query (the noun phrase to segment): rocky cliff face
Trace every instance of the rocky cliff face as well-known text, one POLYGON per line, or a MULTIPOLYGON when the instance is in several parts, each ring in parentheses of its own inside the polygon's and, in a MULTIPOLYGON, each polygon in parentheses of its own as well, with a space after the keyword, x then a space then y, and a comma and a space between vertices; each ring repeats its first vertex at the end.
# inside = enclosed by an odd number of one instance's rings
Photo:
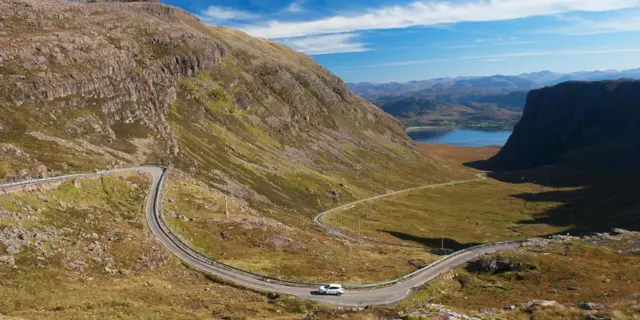
POLYGON ((251 37, 239 31, 205 26, 195 16, 176 8, 153 2, 67 2, 60 0, 17 0, 0 4, 0 177, 7 180, 43 175, 48 171, 84 170, 147 163, 170 164, 236 196, 270 204, 275 203, 311 207, 326 201, 346 200, 359 193, 384 190, 434 180, 434 162, 415 151, 399 122, 348 90, 343 82, 306 56, 276 43, 251 37), (338 184, 352 179, 351 189, 339 190, 338 184))
POLYGON ((587 82, 570 82, 530 92, 522 119, 516 126, 513 135, 502 149, 490 162, 494 167, 507 170, 536 167, 563 162, 569 162, 574 165, 594 169, 622 169, 637 165, 640 155, 640 81, 626 80, 617 81, 587 82))

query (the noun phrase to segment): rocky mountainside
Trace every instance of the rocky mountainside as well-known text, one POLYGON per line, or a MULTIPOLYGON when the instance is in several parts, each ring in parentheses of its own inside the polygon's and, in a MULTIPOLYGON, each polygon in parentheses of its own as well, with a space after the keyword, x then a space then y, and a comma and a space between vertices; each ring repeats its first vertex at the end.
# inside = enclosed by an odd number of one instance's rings
POLYGON ((569 162, 573 164, 596 169, 622 169, 637 165, 640 155, 640 81, 627 80, 617 81, 585 82, 568 82, 556 86, 530 91, 521 121, 516 126, 512 136, 499 153, 489 161, 492 166, 505 170, 537 167, 562 162, 569 162))
POLYGON ((348 90, 343 82, 306 56, 267 40, 254 38, 235 30, 207 26, 185 11, 156 2, 68 2, 61 0, 18 0, 0 3, 0 148, 0 179, 13 180, 64 172, 150 163, 171 165, 227 193, 259 206, 281 205, 290 208, 309 210, 370 193, 375 193, 443 178, 433 161, 415 149, 398 121, 348 90))

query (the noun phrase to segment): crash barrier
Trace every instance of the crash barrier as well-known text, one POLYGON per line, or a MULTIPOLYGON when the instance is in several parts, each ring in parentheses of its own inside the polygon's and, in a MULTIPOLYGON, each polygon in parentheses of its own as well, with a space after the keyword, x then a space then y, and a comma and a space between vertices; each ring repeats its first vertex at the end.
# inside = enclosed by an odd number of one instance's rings
MULTIPOLYGON (((272 283, 294 287, 304 287, 315 288, 326 283, 320 283, 306 282, 280 279, 255 273, 231 266, 203 255, 185 243, 169 229, 162 217, 162 193, 168 172, 167 168, 163 166, 146 165, 142 167, 117 169, 88 173, 66 175, 55 177, 37 179, 0 185, 1 189, 24 186, 41 183, 54 182, 75 178, 88 178, 120 172, 137 171, 144 167, 149 167, 162 168, 163 172, 158 183, 155 194, 153 194, 154 200, 153 216, 161 230, 174 244, 191 257, 201 262, 216 268, 229 271, 268 283, 272 283)), ((455 252, 434 262, 427 266, 399 278, 392 280, 370 284, 344 284, 343 287, 347 289, 369 289, 388 286, 405 281, 442 264, 456 257, 466 253, 480 251, 485 248, 506 245, 516 245, 521 242, 511 241, 513 242, 500 242, 481 245, 455 252)), ((321 224, 326 225, 318 219, 321 224)))

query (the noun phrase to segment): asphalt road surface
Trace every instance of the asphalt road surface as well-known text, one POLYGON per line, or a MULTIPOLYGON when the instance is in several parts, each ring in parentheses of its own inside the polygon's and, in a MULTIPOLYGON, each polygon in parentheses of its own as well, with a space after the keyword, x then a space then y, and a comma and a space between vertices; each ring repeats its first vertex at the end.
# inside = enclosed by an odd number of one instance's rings
MULTIPOLYGON (((207 262, 194 253, 193 249, 183 247, 184 245, 176 242, 168 230, 163 227, 160 209, 161 197, 161 190, 165 168, 152 166, 127 169, 131 171, 144 172, 150 174, 153 180, 146 205, 146 219, 151 230, 157 239, 171 252, 193 268, 215 275, 239 285, 254 289, 291 295, 319 302, 342 306, 361 306, 390 304, 401 300, 409 296, 413 290, 436 277, 440 274, 474 259, 479 256, 488 253, 518 247, 519 243, 506 243, 485 247, 473 248, 469 251, 450 257, 445 257, 443 262, 425 270, 406 280, 384 287, 367 290, 347 290, 341 297, 319 295, 315 293, 315 288, 292 286, 266 281, 207 262)), ((324 214, 347 208, 355 202, 329 211, 324 214)), ((392 195, 388 194, 358 201, 356 203, 392 195)), ((442 185, 456 184, 469 181, 461 181, 442 185)), ((322 214, 315 219, 321 222, 322 214)), ((345 236, 352 236, 345 232, 345 236)), ((419 187, 426 188, 435 186, 419 187)), ((405 192, 410 190, 399 191, 405 192)))

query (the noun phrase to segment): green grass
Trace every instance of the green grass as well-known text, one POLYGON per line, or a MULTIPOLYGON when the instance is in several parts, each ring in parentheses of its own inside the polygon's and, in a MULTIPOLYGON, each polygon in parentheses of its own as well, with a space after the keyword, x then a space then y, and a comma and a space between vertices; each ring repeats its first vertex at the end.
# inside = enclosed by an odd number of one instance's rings
POLYGON ((433 247, 441 247, 441 238, 445 237, 445 247, 458 250, 471 244, 522 239, 562 231, 563 228, 542 224, 526 224, 560 203, 553 202, 530 202, 514 197, 520 194, 535 194, 549 190, 532 184, 513 185, 489 179, 481 181, 449 186, 420 190, 363 203, 349 209, 326 216, 325 221, 353 234, 357 234, 358 216, 360 217, 361 234, 366 238, 395 243, 405 243, 422 244, 433 247))
POLYGON ((409 264, 409 260, 422 260, 425 264, 438 258, 420 249, 410 249, 379 247, 350 243, 325 235, 324 231, 318 230, 311 220, 292 213, 279 211, 262 214, 229 198, 230 220, 227 222, 224 212, 224 197, 221 193, 187 181, 176 181, 168 180, 164 206, 165 218, 171 229, 182 237, 192 246, 206 255, 237 267, 255 272, 285 279, 324 282, 329 280, 352 283, 369 283, 393 279, 415 270, 415 267, 409 264), (171 211, 194 220, 186 221, 169 217, 171 211), (291 242, 282 245, 273 239, 290 239, 291 242), (334 261, 341 261, 338 266, 334 261))
POLYGON ((50 227, 70 229, 59 238, 46 240, 44 245, 66 250, 62 252, 53 251, 45 259, 41 268, 36 266, 36 257, 44 255, 35 249, 24 247, 16 256, 16 267, 0 266, 0 313, 4 316, 28 319, 166 319, 221 318, 226 316, 234 318, 271 319, 283 316, 295 316, 318 307, 313 304, 284 297, 275 304, 269 304, 265 295, 228 286, 210 280, 202 274, 185 267, 159 243, 147 229, 143 209, 150 178, 135 174, 124 174, 100 179, 81 180, 82 188, 74 188, 70 181, 44 191, 18 192, 0 196, 0 205, 13 212, 24 213, 23 207, 30 206, 41 209, 41 213, 27 212, 37 218, 26 225, 21 221, 5 221, 5 227, 13 226, 35 230, 50 227), (116 267, 135 270, 135 275, 127 277, 120 274, 109 275, 104 268, 91 260, 97 253, 88 252, 85 248, 94 241, 99 241, 105 249, 104 257, 114 258, 116 267), (88 264, 83 273, 78 275, 67 269, 69 259, 82 259, 88 264), (96 232, 99 240, 82 238, 79 234, 96 232), (121 240, 109 241, 104 238, 117 235, 121 240), (66 202, 67 208, 61 208, 57 201, 66 202), (140 259, 150 259, 150 264, 142 263, 140 259))

